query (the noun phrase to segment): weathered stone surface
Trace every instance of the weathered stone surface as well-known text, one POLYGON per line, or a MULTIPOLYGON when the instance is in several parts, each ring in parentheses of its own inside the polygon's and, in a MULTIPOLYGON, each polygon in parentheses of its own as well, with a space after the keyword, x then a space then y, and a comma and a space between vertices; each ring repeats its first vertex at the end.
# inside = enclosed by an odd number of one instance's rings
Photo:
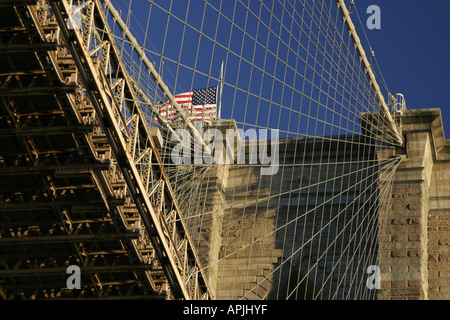
POLYGON ((391 202, 391 209, 381 229, 385 234, 380 243, 381 252, 380 259, 382 274, 382 282, 379 299, 439 299, 445 299, 449 298, 450 278, 450 199, 449 195, 450 189, 450 160, 449 144, 444 138, 441 116, 437 108, 427 110, 408 110, 403 117, 403 132, 406 138, 406 157, 399 166, 394 179, 391 202), (393 289, 402 285, 401 291, 393 289), (398 282, 400 278, 404 282, 398 282))
MULTIPOLYGON (((274 291, 276 298, 282 298, 282 291, 290 291, 298 285, 294 298, 335 298, 348 297, 352 288, 338 288, 343 274, 360 274, 359 286, 363 287, 367 276, 364 271, 351 264, 340 263, 339 270, 333 269, 337 260, 350 261, 356 253, 346 249, 346 244, 357 236, 359 241, 378 244, 378 251, 373 257, 381 270, 381 289, 377 291, 379 299, 405 300, 450 298, 450 144, 444 138, 441 116, 439 109, 419 110, 407 110, 403 117, 403 132, 406 142, 405 149, 378 153, 379 158, 384 159, 395 154, 405 154, 404 159, 400 162, 394 177, 388 210, 380 215, 378 233, 375 237, 362 239, 363 235, 352 233, 351 229, 339 229, 343 221, 355 220, 355 208, 350 208, 340 214, 340 224, 333 220, 333 206, 343 207, 358 197, 357 189, 350 190, 338 198, 332 196, 344 186, 357 184, 363 177, 346 173, 355 169, 340 165, 327 165, 325 171, 323 165, 301 164, 305 155, 310 158, 315 155, 313 144, 309 145, 303 140, 288 140, 280 143, 292 166, 285 164, 276 176, 260 176, 258 166, 239 166, 227 165, 212 172, 210 178, 214 182, 207 187, 216 188, 214 192, 209 192, 208 208, 213 214, 203 220, 202 239, 193 238, 201 242, 206 240, 206 245, 200 246, 204 261, 215 267, 208 268, 209 277, 218 299, 269 298, 274 291), (336 294, 331 297, 316 295, 318 287, 328 293, 332 291, 336 294), (346 178, 333 179, 334 184, 321 183, 332 178, 331 171, 346 178), (320 261, 312 268, 306 265, 306 261, 320 261), (295 274, 294 270, 307 270, 309 275, 295 274), (338 232, 342 232, 339 241, 333 241, 338 232), (317 184, 304 189, 301 187, 312 183, 317 184), (317 197, 313 199, 308 196, 308 191, 317 197), (303 285, 298 279, 309 279, 303 285), (301 296, 306 291, 314 294, 301 296), (308 239, 306 246, 301 245, 308 239)), ((347 149, 342 145, 328 144, 326 149, 330 158, 347 157, 343 152, 352 152, 351 157, 358 157, 358 151, 347 149)), ((391 179, 380 172, 380 180, 391 179)))

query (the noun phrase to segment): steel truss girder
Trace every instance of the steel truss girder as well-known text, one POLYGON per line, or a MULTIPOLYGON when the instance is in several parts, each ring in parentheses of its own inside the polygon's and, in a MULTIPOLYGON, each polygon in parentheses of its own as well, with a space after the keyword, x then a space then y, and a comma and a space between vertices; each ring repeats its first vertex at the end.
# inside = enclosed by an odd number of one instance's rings
POLYGON ((139 234, 131 232, 122 234, 118 233, 113 233, 105 234, 107 233, 89 234, 65 235, 37 236, 8 237, 0 238, 0 246, 5 245, 26 243, 26 242, 35 244, 40 243, 44 243, 59 242, 64 243, 72 241, 74 242, 79 241, 93 241, 112 240, 116 240, 135 239, 139 238, 139 234))
MULTIPOLYGON (((92 142, 93 132, 82 132, 75 134, 66 136, 77 146, 66 150, 61 146, 55 149, 48 136, 43 136, 41 140, 45 140, 49 151, 42 151, 42 145, 35 146, 32 139, 22 136, 17 139, 8 138, 11 142, 15 140, 19 147, 18 151, 2 152, 0 156, 9 158, 8 163, 2 163, 7 168, 14 168, 14 163, 28 164, 30 168, 42 168, 48 155, 58 155, 64 153, 83 154, 83 162, 94 164, 99 164, 99 154, 103 152, 108 153, 109 147, 102 151, 92 142), (32 161, 23 159, 32 157, 32 161)), ((61 169, 59 173, 63 178, 57 179, 64 182, 55 184, 56 175, 36 170, 35 174, 30 176, 33 186, 28 187, 18 184, 13 187, 7 186, 2 187, 0 191, 1 203, 15 205, 24 201, 30 202, 30 197, 41 199, 53 204, 63 198, 65 194, 78 195, 82 193, 73 190, 68 182, 75 182, 64 177, 73 175, 74 169, 70 169, 72 173, 66 171, 67 167, 58 165, 54 170, 61 169)), ((103 200, 96 195, 96 202, 103 205, 102 216, 106 217, 106 212, 111 219, 116 234, 125 232, 130 230, 128 220, 122 213, 123 199, 118 199, 115 195, 116 191, 124 190, 124 187, 113 187, 122 183, 116 179, 112 184, 101 170, 104 168, 96 168, 87 175, 88 168, 79 167, 83 173, 83 181, 90 175, 89 181, 96 180, 84 187, 96 190, 103 196, 103 200)), ((81 212, 75 213, 74 205, 64 208, 50 206, 36 216, 34 208, 24 211, 17 215, 10 214, 3 210, 0 214, 3 221, 0 226, 0 236, 17 236, 17 232, 32 230, 36 231, 43 227, 39 218, 43 214, 51 219, 67 213, 67 208, 79 218, 81 212), (12 218, 19 218, 15 221, 19 225, 26 223, 25 229, 20 230, 5 222, 12 218), (35 218, 35 224, 29 224, 35 218)), ((42 32, 45 19, 42 19, 42 7, 14 6, 9 2, 9 8, 17 17, 27 31, 29 43, 38 43, 57 38, 57 34, 46 34, 42 32)), ((111 240, 105 239, 105 246, 95 247, 97 252, 103 252, 108 248, 121 248, 126 252, 122 255, 132 264, 146 263, 149 256, 154 254, 146 245, 137 244, 143 239, 142 234, 136 234, 131 237, 118 238, 114 235, 111 240)), ((77 86, 75 92, 61 92, 57 94, 48 91, 47 98, 52 98, 56 108, 64 114, 69 126, 86 124, 80 116, 88 112, 94 112, 92 107, 84 109, 84 105, 74 97, 80 91, 77 86)), ((42 66, 44 75, 49 87, 54 85, 58 87, 65 82, 63 70, 71 60, 62 58, 53 52, 45 52, 37 51, 28 55, 42 66)), ((151 264, 145 270, 129 273, 131 279, 139 278, 142 286, 151 297, 155 292, 161 294, 162 281, 156 285, 153 278, 158 279, 160 271, 151 264), (154 277, 155 269, 159 274, 154 277)), ((93 247, 99 244, 90 234, 85 239, 77 238, 81 241, 71 242, 72 251, 68 251, 66 257, 71 257, 70 261, 77 259, 83 263, 91 261, 86 258, 89 254, 84 242, 91 243, 93 247)), ((6 259, 11 251, 22 254, 22 258, 31 257, 34 253, 28 251, 30 247, 36 248, 36 239, 29 238, 18 246, 11 243, 1 247, 1 252, 7 252, 7 255, 0 255, 0 259, 6 259), (16 248, 24 248, 18 252, 16 248)), ((55 224, 51 223, 50 229, 42 228, 47 236, 54 235, 52 231, 61 231, 61 222, 65 225, 69 223, 64 220, 69 219, 71 225, 78 223, 74 228, 82 228, 86 232, 90 232, 93 223, 98 221, 90 221, 78 222, 67 217, 55 224)), ((9 127, 19 128, 20 123, 16 121, 16 116, 22 116, 21 111, 16 109, 12 110, 4 106, 7 111, 6 119, 11 121, 9 127)), ((50 255, 55 248, 61 248, 60 238, 55 241, 43 241, 39 246, 50 255)), ((31 297, 25 291, 12 293, 7 292, 0 288, 0 297, 31 297)), ((100 292, 101 283, 92 276, 92 280, 89 285, 90 290, 100 292)), ((41 110, 28 99, 32 112, 41 110)), ((15 65, 9 60, 9 66, 11 70, 16 70, 15 65)), ((96 209, 93 216, 90 211, 88 216, 99 217, 96 209)), ((14 179, 14 172, 10 173, 9 178, 14 179)), ((102 223, 109 222, 109 219, 103 219, 102 223)), ((2 282, 12 280, 5 278, 2 282)), ((4 264, 11 263, 4 260, 4 264)), ((72 197, 72 202, 77 200, 72 197)), ((19 89, 21 84, 17 82, 19 89)))
POLYGON ((69 21, 73 27, 71 1, 48 1, 58 22, 63 39, 76 65, 78 73, 88 96, 96 112, 100 123, 108 141, 141 218, 142 223, 154 248, 171 288, 174 297, 180 299, 191 299, 210 298, 211 294, 194 247, 192 245, 188 232, 161 160, 151 137, 147 123, 138 103, 134 91, 122 62, 117 48, 113 44, 113 38, 100 4, 97 0, 85 2, 85 25, 79 29, 69 27, 69 21), (90 52, 98 52, 88 39, 95 39, 89 34, 93 30, 100 32, 103 41, 108 41, 107 51, 102 51, 100 62, 90 52), (158 203, 152 203, 147 195, 151 177, 164 181, 157 197, 158 203), (139 159, 151 160, 142 165, 135 161, 139 159), (143 152, 150 154, 152 158, 142 157, 143 152), (114 74, 116 79, 110 78, 105 74, 114 74))

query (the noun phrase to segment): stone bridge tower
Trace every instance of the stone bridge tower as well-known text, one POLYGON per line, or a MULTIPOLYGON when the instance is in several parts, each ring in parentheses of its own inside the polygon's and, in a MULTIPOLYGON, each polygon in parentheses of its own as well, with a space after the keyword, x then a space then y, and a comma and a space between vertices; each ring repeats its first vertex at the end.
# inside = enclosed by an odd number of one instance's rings
POLYGON ((404 154, 404 158, 400 163, 395 174, 390 209, 386 217, 381 217, 380 248, 381 287, 379 299, 450 299, 450 144, 445 138, 443 124, 440 109, 417 109, 405 111, 402 119, 405 142, 405 149, 396 151, 404 154))
MULTIPOLYGON (((333 298, 320 295, 314 296, 314 291, 336 291, 334 299, 350 298, 355 288, 339 288, 338 279, 326 282, 316 275, 327 273, 331 260, 341 258, 355 253, 342 251, 343 247, 333 247, 334 254, 318 263, 314 282, 307 281, 300 286, 296 283, 282 283, 288 268, 298 269, 305 257, 300 254, 287 263, 283 264, 285 257, 298 249, 302 232, 311 233, 309 220, 293 225, 281 236, 278 232, 251 247, 246 247, 237 254, 223 259, 251 237, 262 237, 278 228, 277 224, 282 224, 300 211, 305 209, 306 194, 290 195, 289 188, 298 188, 299 180, 291 180, 292 176, 317 175, 306 165, 298 167, 286 163, 282 172, 272 177, 260 177, 258 167, 222 167, 210 173, 208 189, 209 198, 208 205, 216 214, 209 216, 210 222, 203 221, 202 246, 204 261, 216 267, 209 269, 209 279, 219 299, 238 299, 242 298, 259 299, 282 298, 279 292, 297 286, 299 292, 304 290, 313 293, 302 298, 333 298), (278 192, 286 195, 275 201, 255 201, 278 192), (291 241, 290 247, 284 242, 287 238, 291 241), (251 188, 242 188, 252 182, 251 188)), ((397 155, 402 157, 393 178, 392 189, 387 210, 379 216, 377 236, 357 240, 366 243, 378 243, 378 253, 371 263, 379 265, 381 272, 381 287, 375 296, 379 299, 450 299, 450 147, 445 138, 440 109, 416 109, 405 111, 402 120, 402 129, 406 145, 383 156, 397 155)), ((309 142, 300 138, 280 142, 280 152, 290 156, 285 158, 295 164, 299 155, 294 150, 313 150, 314 145, 323 141, 309 142)), ((345 149, 341 138, 340 146, 332 143, 326 148, 338 157, 346 157, 339 151, 345 149)), ((350 272, 359 274, 359 285, 363 287, 368 276, 365 270, 354 267, 350 272)), ((355 151, 355 157, 374 158, 375 149, 355 151)), ((343 183, 352 184, 359 179, 364 179, 374 173, 365 170, 362 176, 351 176, 343 183)), ((236 128, 233 121, 221 122, 227 128, 236 128)), ((330 224, 329 234, 335 233, 339 226, 330 224)), ((312 241, 310 245, 322 252, 319 244, 312 241)), ((336 172, 344 168, 333 168, 328 172, 336 172)), ((328 187, 326 192, 339 192, 328 187)), ((346 201, 352 201, 349 191, 346 201)), ((344 215, 355 215, 353 210, 344 215)), ((362 256, 357 259, 368 259, 362 256)), ((331 210, 329 216, 334 216, 331 210)))

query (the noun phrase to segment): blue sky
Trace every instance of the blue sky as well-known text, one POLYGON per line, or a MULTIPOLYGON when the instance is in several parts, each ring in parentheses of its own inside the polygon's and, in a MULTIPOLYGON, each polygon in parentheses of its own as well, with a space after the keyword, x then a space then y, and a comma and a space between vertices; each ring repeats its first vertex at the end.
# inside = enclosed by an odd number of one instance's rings
MULTIPOLYGON (((441 108, 446 136, 450 137, 450 0, 431 0, 426 2, 417 0, 354 0, 358 12, 382 74, 391 94, 402 93, 405 97, 408 109, 423 108, 441 108), (370 30, 364 25, 370 14, 365 12, 370 5, 378 5, 381 10, 381 30, 370 30)), ((198 41, 199 34, 187 28, 184 43, 182 38, 183 22, 173 18, 167 24, 167 13, 155 7, 149 12, 147 2, 133 1, 133 13, 144 28, 150 15, 153 26, 158 25, 162 29, 157 32, 150 31, 152 44, 146 43, 147 48, 165 56, 164 75, 175 74, 177 67, 174 61, 190 66, 195 66, 196 74, 186 68, 179 68, 176 93, 196 88, 215 85, 219 74, 221 60, 225 59, 227 65, 225 81, 258 94, 261 81, 251 81, 253 78, 243 76, 248 70, 248 65, 241 64, 241 75, 237 82, 234 70, 238 62, 237 56, 227 55, 225 50, 219 46, 213 47, 211 41, 198 41), (163 41, 166 33, 162 32, 167 25, 171 41, 163 41), (179 48, 183 45, 182 56, 179 48)), ((280 119, 290 119, 286 129, 296 132, 299 120, 308 119, 302 116, 296 123, 287 111, 274 105, 267 107, 265 101, 257 101, 254 96, 248 96, 241 92, 236 92, 236 101, 244 101, 249 98, 248 105, 261 104, 261 110, 270 110, 267 115, 248 112, 244 115, 238 104, 232 103, 226 104, 232 108, 223 110, 224 115, 263 126, 273 121, 272 127, 279 127, 284 124, 280 119)), ((202 28, 201 19, 202 10, 186 10, 187 1, 175 0, 173 1, 155 1, 166 10, 170 10, 182 19, 186 16, 188 23, 199 30, 202 28)), ((249 46, 242 51, 242 57, 250 61, 253 57, 252 42, 239 37, 239 32, 232 32, 230 49, 235 52, 240 52, 241 43, 249 46)), ((206 6, 207 11, 204 32, 210 38, 215 38, 217 15, 211 7, 206 6)), ((217 41, 226 45, 231 31, 229 23, 223 17, 218 25, 220 31, 217 35, 217 41)), ((263 80, 262 96, 270 96, 273 85, 275 92, 281 91, 270 81, 263 80)), ((222 8, 226 16, 232 16, 233 2, 224 1, 222 8)), ((269 73, 274 72, 276 77, 282 78, 283 69, 270 70, 274 63, 269 63, 265 65, 269 73)), ((255 51, 255 65, 263 65, 264 52, 255 51)), ((244 14, 246 8, 240 8, 236 13, 238 24, 245 20, 239 16, 244 14)), ((250 0, 250 7, 258 13, 259 1, 250 0)), ((224 99, 232 99, 234 95, 224 88, 224 99)), ((277 103, 290 106, 287 94, 284 101, 281 97, 277 103)), ((212 5, 218 7, 221 0, 208 0, 212 5)), ((253 77, 257 79, 262 79, 258 72, 254 70, 253 77)), ((366 39, 358 27, 359 38, 366 39)), ((276 42, 271 47, 275 53, 276 42)), ((252 31, 252 23, 246 26, 252 31)), ((157 66, 159 58, 154 56, 157 66)), ((279 57, 284 56, 282 50, 279 57)), ((269 59, 276 60, 269 55, 269 59)))
POLYGON ((381 10, 381 30, 365 30, 375 53, 377 61, 391 93, 399 92, 404 94, 408 109, 425 108, 441 108, 446 136, 450 139, 450 0, 431 0, 427 1, 411 0, 354 0, 363 23, 371 15, 366 13, 368 5, 378 5, 381 10))

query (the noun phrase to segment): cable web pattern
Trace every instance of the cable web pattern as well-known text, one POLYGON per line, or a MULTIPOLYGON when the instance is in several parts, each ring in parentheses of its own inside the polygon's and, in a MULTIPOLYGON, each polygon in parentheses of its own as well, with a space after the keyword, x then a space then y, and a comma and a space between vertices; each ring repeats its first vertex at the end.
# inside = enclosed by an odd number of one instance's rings
MULTIPOLYGON (((377 291, 366 287, 367 267, 377 264, 380 221, 389 205, 391 182, 399 159, 392 150, 397 143, 394 130, 380 106, 339 8, 334 0, 271 0, 257 1, 249 0, 127 1, 102 1, 118 46, 151 126, 159 128, 164 140, 161 154, 209 283, 217 298, 228 299, 374 299, 377 291), (161 80, 173 96, 202 89, 216 87, 216 97, 206 103, 178 102, 188 120, 175 121, 167 115, 171 112, 180 113, 161 85, 161 80), (122 20, 122 28, 110 10, 112 4, 122 20), (135 38, 136 44, 124 33, 124 26, 135 38), (161 78, 149 71, 149 63, 161 78), (207 114, 205 104, 215 111, 207 114), (196 109, 198 117, 190 117, 196 109)), ((378 74, 384 96, 390 92, 378 74)), ((372 56, 370 60, 375 71, 377 66, 372 56)), ((352 12, 351 19, 360 19, 352 12)))

